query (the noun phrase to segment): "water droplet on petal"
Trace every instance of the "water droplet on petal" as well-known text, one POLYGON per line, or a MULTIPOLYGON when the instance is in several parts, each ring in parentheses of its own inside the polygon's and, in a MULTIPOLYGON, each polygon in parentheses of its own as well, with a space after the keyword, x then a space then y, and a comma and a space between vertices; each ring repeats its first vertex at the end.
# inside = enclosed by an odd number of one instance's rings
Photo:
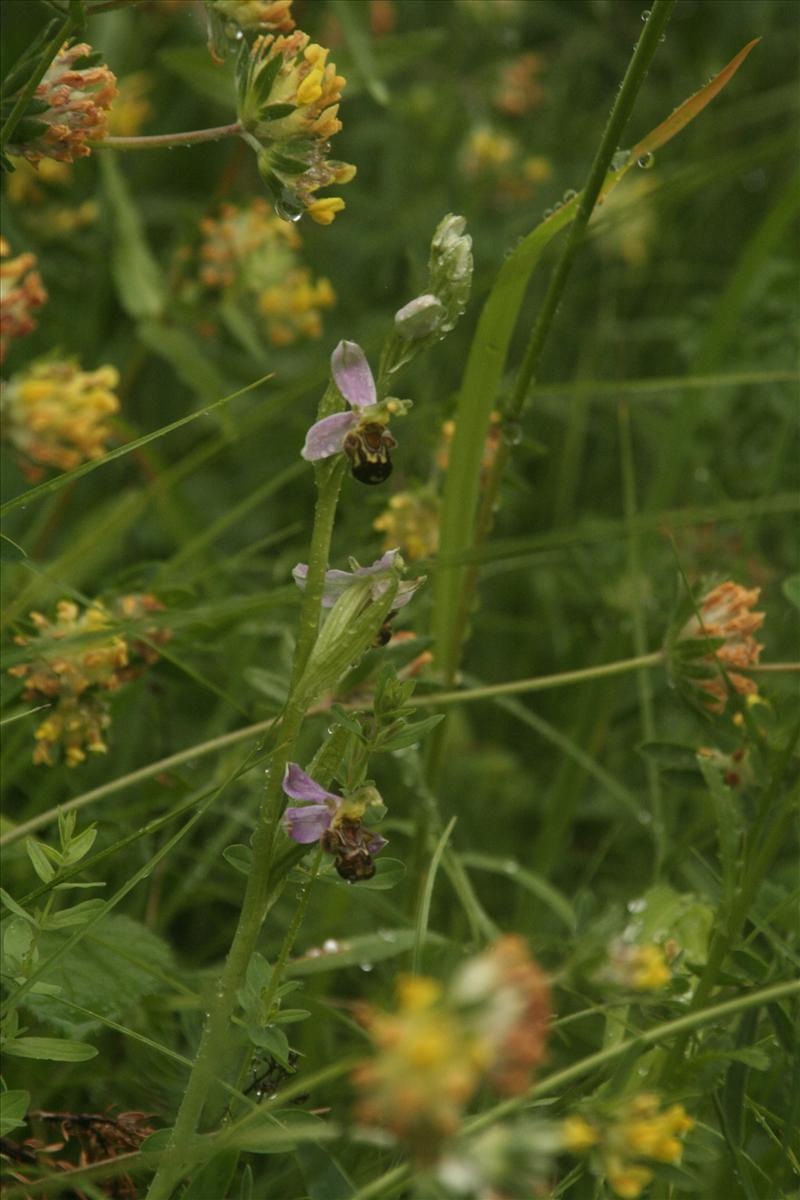
POLYGON ((637 160, 637 166, 642 169, 651 169, 655 163, 655 158, 653 154, 648 152, 639 157, 637 160))
POLYGON ((374 968, 372 963, 365 962, 360 964, 359 963, 360 970, 367 973, 372 971, 374 968))
POLYGON ((324 940, 322 947, 323 952, 328 953, 336 953, 340 948, 340 944, 336 939, 331 938, 324 940))
POLYGON ((294 192, 287 189, 274 200, 274 208, 278 217, 284 220, 294 223, 298 222, 301 218, 304 211, 304 207, 294 192))

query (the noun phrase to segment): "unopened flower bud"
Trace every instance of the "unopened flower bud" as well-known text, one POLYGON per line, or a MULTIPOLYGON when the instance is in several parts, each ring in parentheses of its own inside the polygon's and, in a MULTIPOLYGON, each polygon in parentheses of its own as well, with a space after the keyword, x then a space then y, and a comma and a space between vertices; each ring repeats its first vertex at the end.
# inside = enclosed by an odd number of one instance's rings
POLYGON ((470 294, 473 266, 471 237, 465 233, 466 223, 464 217, 448 214, 439 224, 432 240, 429 264, 429 275, 431 290, 445 307, 446 315, 439 327, 440 332, 445 333, 451 330, 464 311, 470 294))
POLYGON ((433 294, 427 293, 415 298, 400 309, 395 315, 395 329, 405 339, 414 340, 437 332, 441 325, 445 310, 441 302, 433 294))

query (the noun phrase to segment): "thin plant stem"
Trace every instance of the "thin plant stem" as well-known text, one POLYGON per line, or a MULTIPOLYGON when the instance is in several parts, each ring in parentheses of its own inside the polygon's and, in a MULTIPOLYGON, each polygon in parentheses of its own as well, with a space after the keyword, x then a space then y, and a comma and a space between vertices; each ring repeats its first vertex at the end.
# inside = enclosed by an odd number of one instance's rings
MULTIPOLYGON (((669 19, 676 0, 655 0, 616 97, 602 138, 578 202, 577 211, 536 320, 504 417, 509 424, 515 424, 521 415, 579 247, 582 241, 612 159, 669 19)), ((473 547, 477 548, 486 540, 492 527, 499 488, 511 451, 507 441, 501 439, 486 481, 476 522, 473 547)), ((478 572, 478 565, 474 563, 466 573, 457 619, 451 661, 446 664, 447 680, 451 682, 457 668, 478 572)))
POLYGON ((318 494, 309 558, 309 569, 299 621, 289 696, 277 732, 277 742, 271 754, 257 826, 251 840, 252 864, 234 937, 219 980, 211 998, 196 1057, 176 1119, 171 1138, 147 1194, 147 1200, 167 1200, 191 1161, 191 1147, 214 1077, 222 1072, 219 1065, 227 1056, 232 1013, 269 906, 273 849, 282 801, 282 778, 309 706, 298 688, 318 631, 323 589, 338 498, 346 462, 342 456, 334 463, 317 469, 318 494))
MULTIPOLYGON (((783 749, 770 781, 765 789, 759 809, 748 837, 749 852, 744 865, 742 882, 730 910, 724 920, 724 903, 716 921, 706 962, 689 1006, 692 1012, 705 1002, 717 984, 719 973, 749 913, 758 890, 796 815, 800 788, 795 787, 768 832, 769 819, 772 814, 772 801, 791 762, 800 734, 800 722, 783 749)), ((683 1057, 689 1034, 687 1030, 677 1041, 666 1058, 662 1074, 662 1081, 667 1079, 683 1057)))
POLYGON ((126 137, 118 136, 109 136, 87 143, 94 150, 108 149, 119 150, 154 150, 193 146, 240 135, 243 131, 241 123, 237 121, 228 125, 175 133, 126 137))
MULTIPOLYGON (((629 585, 631 592, 630 608, 634 648, 639 656, 644 654, 647 636, 644 609, 644 576, 642 568, 641 538, 635 524, 637 506, 635 468, 629 406, 625 400, 618 405, 618 418, 624 514, 627 528, 627 550, 629 585)), ((645 763, 655 851, 654 876, 658 881, 665 857, 665 835, 661 783, 657 766, 649 757, 645 763)), ((656 735, 652 686, 648 673, 638 673, 637 684, 642 731, 646 742, 654 742, 656 735)))
POLYGON ((589 681, 594 679, 624 674, 661 665, 664 657, 662 649, 632 658, 547 676, 541 676, 500 684, 488 685, 468 689, 448 691, 429 695, 415 696, 413 702, 416 707, 437 707, 441 705, 486 699, 496 696, 505 696, 520 693, 549 690, 560 686, 589 681))

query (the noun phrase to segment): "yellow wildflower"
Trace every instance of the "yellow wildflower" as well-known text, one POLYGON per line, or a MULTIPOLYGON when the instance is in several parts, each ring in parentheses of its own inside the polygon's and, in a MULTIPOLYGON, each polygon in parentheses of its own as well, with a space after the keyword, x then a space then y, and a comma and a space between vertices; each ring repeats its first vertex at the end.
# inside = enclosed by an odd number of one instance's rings
POLYGON ((625 1102, 610 1118, 597 1117, 590 1120, 574 1114, 565 1119, 561 1133, 564 1148, 575 1154, 590 1152, 595 1170, 605 1177, 615 1194, 625 1200, 636 1200, 654 1177, 653 1171, 640 1160, 675 1164, 680 1161, 683 1147, 680 1138, 693 1128, 694 1123, 680 1103, 661 1110, 659 1098, 651 1093, 642 1093, 625 1102))
POLYGON ((85 461, 101 457, 113 432, 107 418, 120 408, 114 390, 118 383, 118 373, 113 366, 105 366, 91 372, 83 372, 74 361, 43 361, 14 376, 3 390, 2 405, 4 435, 22 455, 22 468, 31 480, 40 477, 48 466, 68 470, 85 461))
POLYGON ((405 559, 412 561, 431 557, 437 552, 439 541, 439 505, 433 491, 421 490, 417 492, 408 491, 397 493, 390 498, 388 506, 373 522, 373 528, 384 534, 383 548, 387 550, 397 546, 405 559))
POLYGON ((35 166, 23 157, 12 159, 15 170, 7 176, 7 194, 10 201, 17 209, 17 221, 40 239, 63 239, 97 220, 99 209, 95 200, 85 200, 73 207, 60 203, 61 193, 73 182, 73 167, 70 163, 44 158, 35 166))
POLYGON ((108 111, 117 92, 115 76, 85 42, 69 46, 65 43, 51 64, 34 93, 35 100, 48 106, 31 119, 43 127, 29 140, 8 146, 10 153, 23 156, 35 164, 45 157, 67 162, 91 154, 88 142, 102 139, 107 133, 108 111))
POLYGON ((0 362, 4 361, 10 341, 30 332, 37 326, 31 314, 34 309, 43 305, 47 299, 47 294, 38 271, 34 270, 37 257, 31 253, 24 253, 14 258, 8 258, 11 252, 9 244, 4 237, 0 237, 0 260, 8 259, 0 262, 0 362))
POLYGON ((278 214, 286 220, 296 220, 306 211, 319 223, 328 225, 345 205, 340 198, 313 199, 315 191, 335 183, 347 183, 356 172, 353 166, 326 159, 330 139, 341 127, 337 108, 345 80, 328 61, 328 50, 310 41, 308 35, 298 30, 286 36, 265 35, 256 39, 250 51, 239 87, 239 118, 248 141, 257 150, 259 170, 270 191, 278 214))
POLYGON ((285 33, 292 31, 295 24, 290 11, 293 0, 206 0, 207 8, 234 22, 243 30, 258 30, 262 32, 278 31, 285 33))
MULTIPOLYGON (((67 765, 75 766, 86 760, 87 753, 103 753, 108 749, 103 734, 112 721, 105 696, 140 673, 143 665, 157 661, 158 653, 151 645, 113 631, 118 619, 138 620, 164 608, 154 596, 144 593, 117 598, 111 609, 97 600, 82 610, 74 601, 63 600, 58 603, 53 621, 37 611, 29 614, 37 636, 19 635, 14 639, 18 645, 30 647, 32 658, 10 668, 9 673, 25 682, 24 698, 29 701, 50 703, 50 711, 35 731, 34 763, 53 765, 60 750, 67 765), (132 666, 131 659, 140 659, 142 665, 132 666)), ((144 630, 148 643, 167 641, 168 631, 151 628, 144 630)))
POLYGON ((640 944, 630 944, 617 939, 612 945, 607 966, 603 974, 605 978, 618 985, 638 991, 657 990, 671 981, 672 973, 668 965, 664 949, 660 946, 652 943, 640 944))
POLYGON ((309 269, 296 261, 301 239, 296 227, 275 217, 264 200, 258 197, 243 209, 230 204, 223 205, 218 218, 207 218, 200 224, 204 239, 200 249, 200 280, 206 288, 241 296, 250 308, 253 304, 264 318, 267 337, 275 345, 286 345, 301 337, 319 337, 322 331, 322 311, 335 305, 336 297, 330 282, 325 277, 314 280, 309 269))
POLYGON ((361 1095, 355 1112, 361 1121, 384 1126, 410 1142, 415 1156, 424 1161, 436 1156, 443 1140, 457 1130, 464 1108, 483 1082, 506 1094, 518 1094, 528 1085, 532 1068, 542 1059, 549 1012, 549 995, 545 978, 529 956, 523 940, 506 936, 484 953, 467 961, 446 989, 437 981, 425 977, 401 978, 397 984, 398 1004, 395 1013, 380 1013, 366 1006, 360 1012, 374 1047, 374 1056, 358 1068, 353 1079, 361 1095))

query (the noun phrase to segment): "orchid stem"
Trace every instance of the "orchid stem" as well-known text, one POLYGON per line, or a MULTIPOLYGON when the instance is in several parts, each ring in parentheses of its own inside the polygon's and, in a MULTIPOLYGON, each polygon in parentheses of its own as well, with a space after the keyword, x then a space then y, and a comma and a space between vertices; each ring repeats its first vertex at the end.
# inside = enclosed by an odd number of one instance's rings
POLYGON ((289 695, 276 732, 276 742, 270 757, 265 791, 260 807, 258 823, 251 840, 252 864, 234 937, 219 980, 212 993, 199 1047, 170 1139, 145 1200, 167 1200, 183 1176, 191 1169, 192 1143, 215 1077, 225 1075, 223 1064, 228 1056, 231 1021, 237 998, 270 905, 272 856, 282 800, 282 777, 306 715, 308 702, 297 688, 317 636, 324 583, 337 504, 346 462, 343 455, 332 464, 317 469, 318 494, 309 557, 309 566, 299 623, 289 695))

